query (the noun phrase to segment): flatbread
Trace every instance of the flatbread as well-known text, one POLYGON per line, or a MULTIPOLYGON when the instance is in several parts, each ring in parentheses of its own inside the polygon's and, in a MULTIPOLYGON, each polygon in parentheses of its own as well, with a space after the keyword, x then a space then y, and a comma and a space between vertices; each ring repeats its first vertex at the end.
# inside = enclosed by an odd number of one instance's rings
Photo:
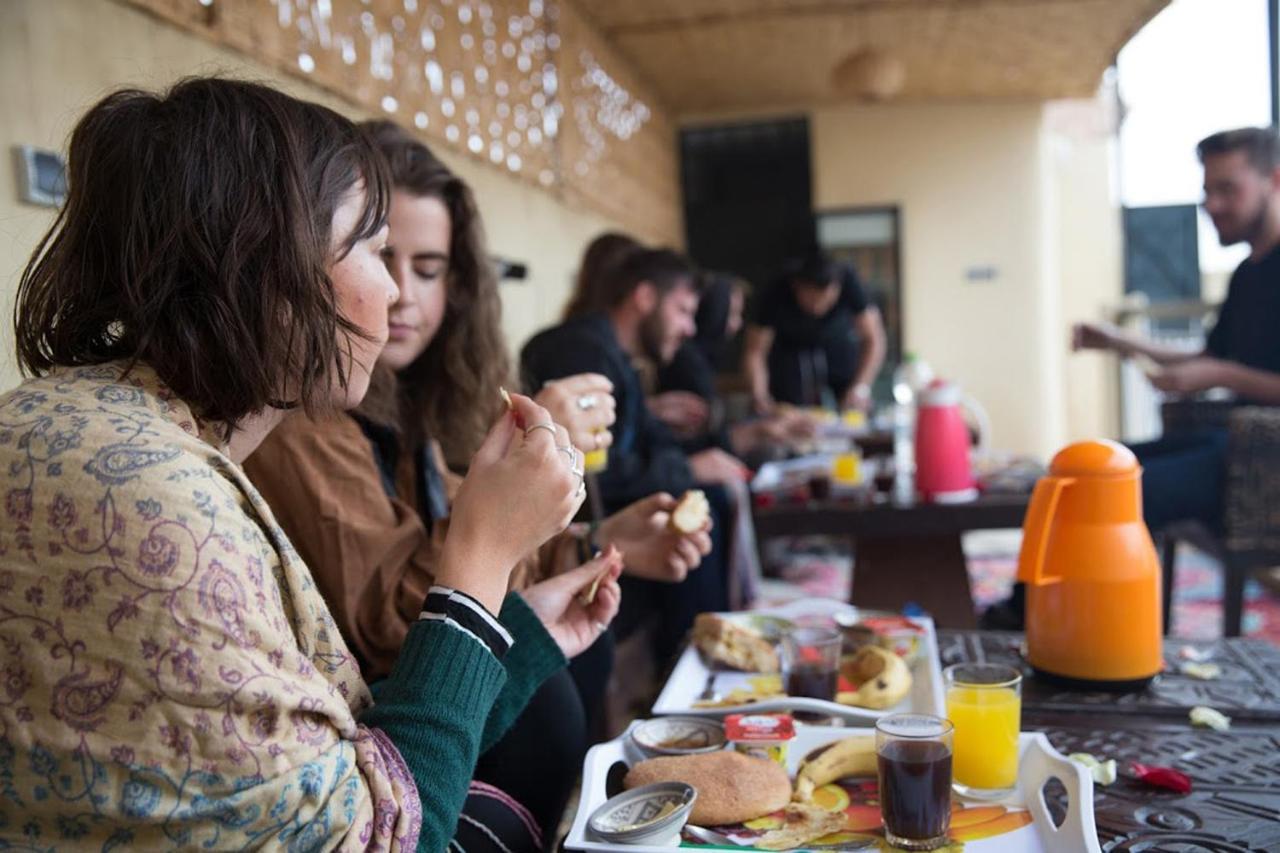
POLYGON ((784 824, 781 828, 769 831, 759 838, 753 841, 753 847, 765 850, 790 850, 807 844, 817 839, 844 829, 846 825, 846 815, 842 812, 831 812, 821 807, 802 803, 790 803, 785 809, 782 817, 784 824))
POLYGON ((606 567, 605 569, 598 573, 592 583, 580 596, 581 603, 585 606, 589 606, 594 602, 600 586, 604 578, 610 570, 606 567))

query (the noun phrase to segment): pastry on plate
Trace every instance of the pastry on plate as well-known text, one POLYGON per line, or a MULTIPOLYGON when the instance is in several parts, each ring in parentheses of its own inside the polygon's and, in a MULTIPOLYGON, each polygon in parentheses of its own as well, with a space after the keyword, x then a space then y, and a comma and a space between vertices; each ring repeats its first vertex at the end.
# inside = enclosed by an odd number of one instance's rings
POLYGON ((780 662, 776 647, 761 632, 741 621, 715 613, 703 613, 696 617, 693 630, 693 642, 700 652, 710 660, 745 672, 776 673, 780 671, 780 662))

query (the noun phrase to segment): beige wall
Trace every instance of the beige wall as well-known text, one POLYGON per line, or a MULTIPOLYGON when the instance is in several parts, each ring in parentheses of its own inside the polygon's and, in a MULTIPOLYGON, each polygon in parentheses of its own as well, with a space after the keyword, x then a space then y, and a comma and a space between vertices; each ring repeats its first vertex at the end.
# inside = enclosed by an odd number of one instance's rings
MULTIPOLYGON (((52 210, 19 204, 8 157, 14 143, 61 149, 79 113, 101 95, 121 85, 162 86, 181 76, 202 73, 223 73, 267 80, 299 96, 325 103, 355 118, 365 117, 342 101, 162 23, 137 10, 106 0, 0 0, 0 143, 6 163, 0 169, 0 347, 0 388, 8 388, 19 379, 12 351, 11 309, 13 292, 25 260, 52 219, 52 210)), ((520 345, 532 332, 553 321, 563 303, 579 251, 598 231, 619 226, 594 213, 564 203, 546 192, 474 161, 442 153, 443 159, 474 186, 494 252, 529 263, 531 278, 523 283, 504 283, 505 328, 512 345, 520 345)))
MULTIPOLYGON (((1050 205, 1054 254, 1050 283, 1058 295, 1064 326, 1078 320, 1107 320, 1113 308, 1120 304, 1123 292, 1123 262, 1122 217, 1116 201, 1114 166, 1114 101, 1105 96, 1096 100, 1051 103, 1046 111, 1046 143, 1048 147, 1050 205)), ((1095 352, 1064 357, 1063 367, 1067 438, 1072 441, 1088 438, 1120 437, 1118 367, 1115 357, 1095 352)), ((1060 337, 1065 353, 1066 331, 1060 337)))
POLYGON ((865 106, 819 109, 812 113, 814 200, 818 210, 860 205, 897 204, 902 218, 905 344, 976 397, 992 415, 995 447, 1047 456, 1071 438, 1114 434, 1114 397, 1101 366, 1067 361, 1065 349, 1069 318, 1095 315, 1120 292, 1117 216, 1107 197, 1109 163, 1102 141, 1063 149, 1049 131, 1043 102, 865 106), (994 279, 967 281, 966 270, 994 267, 994 279))

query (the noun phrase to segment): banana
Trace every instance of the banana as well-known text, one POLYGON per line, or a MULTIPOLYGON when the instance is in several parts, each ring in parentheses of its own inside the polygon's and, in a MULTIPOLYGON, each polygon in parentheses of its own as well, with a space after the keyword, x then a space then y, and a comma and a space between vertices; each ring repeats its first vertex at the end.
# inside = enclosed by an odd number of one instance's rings
POLYGON ((831 745, 811 760, 803 762, 797 773, 793 801, 808 802, 817 788, 845 777, 873 775, 877 772, 876 748, 874 735, 859 735, 842 739, 831 745))
POLYGON ((841 673, 851 682, 860 686, 854 691, 841 691, 835 700, 843 704, 873 709, 885 709, 897 704, 907 695, 912 685, 912 675, 907 664, 895 653, 870 644, 859 648, 856 653, 842 662, 841 673))

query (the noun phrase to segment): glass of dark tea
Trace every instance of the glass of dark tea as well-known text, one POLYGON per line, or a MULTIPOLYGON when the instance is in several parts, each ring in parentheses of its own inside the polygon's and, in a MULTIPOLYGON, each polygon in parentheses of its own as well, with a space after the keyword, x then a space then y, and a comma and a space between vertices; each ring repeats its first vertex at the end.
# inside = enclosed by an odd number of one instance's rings
POLYGON ((876 725, 876 739, 879 791, 885 835, 890 844, 906 850, 933 850, 948 844, 952 774, 953 727, 950 721, 934 716, 915 714, 897 714, 881 718, 876 725))
MULTIPOLYGON (((785 680, 784 689, 788 696, 812 698, 834 702, 836 697, 839 664, 842 642, 841 634, 833 628, 817 627, 800 627, 790 631, 783 637, 783 672, 785 680)), ((802 721, 822 719, 823 715, 797 711, 793 716, 802 721)))

